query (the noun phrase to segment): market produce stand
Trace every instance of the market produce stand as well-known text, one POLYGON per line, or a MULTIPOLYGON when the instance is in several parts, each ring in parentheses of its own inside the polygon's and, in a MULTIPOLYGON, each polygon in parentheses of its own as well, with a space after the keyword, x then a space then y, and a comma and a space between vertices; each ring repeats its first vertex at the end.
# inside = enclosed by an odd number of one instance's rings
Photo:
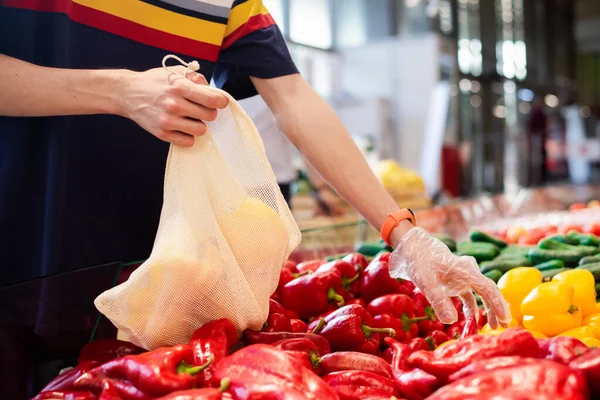
MULTIPOLYGON (((419 211, 416 219, 457 254, 475 257, 484 273, 496 282, 510 306, 513 318, 508 328, 491 329, 482 307, 476 316, 464 316, 459 298, 452 299, 460 319, 450 326, 439 322, 424 295, 409 281, 392 279, 388 273, 389 249, 363 221, 350 219, 332 225, 307 227, 303 232, 303 243, 282 269, 278 288, 270 300, 269 315, 261 331, 246 330, 239 336, 228 320, 216 320, 199 327, 188 343, 148 351, 110 337, 111 331, 96 324, 96 339, 82 349, 76 366, 51 381, 36 399, 60 398, 83 399, 241 399, 264 396, 276 398, 339 399, 481 399, 494 397, 528 399, 600 399, 600 303, 596 303, 597 284, 600 280, 600 203, 587 201, 600 197, 600 188, 577 189, 551 188, 509 196, 483 196, 475 200, 419 211), (569 193, 566 201, 557 197, 569 193)), ((111 286, 125 279, 137 263, 104 266, 114 274, 110 279, 94 278, 111 286)))

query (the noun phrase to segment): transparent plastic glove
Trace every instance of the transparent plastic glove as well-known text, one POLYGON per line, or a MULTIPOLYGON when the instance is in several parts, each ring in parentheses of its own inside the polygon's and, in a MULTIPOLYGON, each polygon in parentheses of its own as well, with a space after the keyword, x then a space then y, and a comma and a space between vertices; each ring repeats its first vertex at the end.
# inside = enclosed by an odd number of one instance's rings
POLYGON ((511 316, 509 307, 495 283, 480 273, 477 263, 473 257, 465 256, 460 257, 455 255, 439 240, 431 236, 424 229, 416 227, 410 230, 404 235, 391 256, 389 264, 390 275, 395 278, 409 279, 422 291, 434 309, 437 316, 442 323, 451 324, 457 321, 458 317, 457 312, 449 297, 459 296, 463 303, 463 310, 466 316, 476 315, 477 303, 473 291, 481 297, 488 316, 488 321, 493 330, 500 325, 505 326, 510 322, 511 316))

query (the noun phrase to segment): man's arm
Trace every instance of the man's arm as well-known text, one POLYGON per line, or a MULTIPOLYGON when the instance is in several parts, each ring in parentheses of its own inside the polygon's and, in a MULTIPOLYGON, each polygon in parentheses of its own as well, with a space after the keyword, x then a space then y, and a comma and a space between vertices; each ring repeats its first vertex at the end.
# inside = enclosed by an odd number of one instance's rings
MULTIPOLYGON (((374 227, 381 228, 389 213, 396 211, 399 207, 379 182, 371 170, 360 151, 331 108, 304 80, 298 73, 273 79, 264 79, 252 78, 255 87, 267 103, 278 121, 280 128, 305 157, 345 200, 349 203, 374 227)), ((393 231, 392 241, 397 243, 402 235, 413 226, 406 221, 393 231)))
POLYGON ((143 72, 136 72, 125 70, 84 70, 49 68, 32 64, 0 54, 0 116, 43 116, 97 114, 115 114, 129 118, 160 139, 183 146, 192 146, 193 136, 202 135, 206 130, 206 125, 200 120, 213 121, 217 116, 216 108, 224 108, 227 104, 227 97, 206 89, 207 82, 202 75, 191 72, 187 79, 159 68, 143 72))

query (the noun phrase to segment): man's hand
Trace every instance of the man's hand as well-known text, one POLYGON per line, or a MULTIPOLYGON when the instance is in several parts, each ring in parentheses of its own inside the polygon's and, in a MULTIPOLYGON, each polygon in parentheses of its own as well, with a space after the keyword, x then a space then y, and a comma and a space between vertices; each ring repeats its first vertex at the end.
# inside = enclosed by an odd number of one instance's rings
MULTIPOLYGON (((226 107, 228 102, 227 97, 209 88, 205 78, 200 74, 190 71, 186 74, 187 78, 160 68, 139 72, 124 70, 86 70, 51 68, 39 66, 0 54, 0 115, 17 117, 102 114, 115 114, 130 118, 158 138, 182 146, 192 146, 195 136, 201 135, 207 130, 203 121, 213 121, 216 117, 217 109, 226 107)), ((185 67, 179 66, 170 68, 185 74, 185 67)))
MULTIPOLYGON (((210 89, 204 76, 192 71, 188 71, 185 77, 168 71, 162 68, 158 68, 139 73, 131 73, 129 79, 125 80, 121 102, 122 115, 131 119, 143 128, 160 139, 184 147, 193 146, 195 136, 203 135, 207 129, 204 121, 214 121, 217 117, 217 109, 225 108, 228 103, 228 98, 210 89)), ((173 68, 184 74, 186 68, 179 66, 173 68)))
MULTIPOLYGON (((481 274, 477 263, 473 257, 459 257, 451 253, 447 246, 420 228, 410 228, 407 232, 403 234, 390 258, 389 265, 390 275, 394 278, 410 279, 424 294, 433 307, 438 318, 443 324, 450 324, 456 322, 458 315, 449 297, 459 296, 463 303, 463 310, 466 316, 476 315, 477 304, 473 291, 481 297, 488 316, 489 325, 495 330, 498 326, 507 326, 511 319, 511 314, 507 303, 494 282, 481 274)), ((407 225, 394 229, 392 233, 398 229, 405 230, 407 225)))

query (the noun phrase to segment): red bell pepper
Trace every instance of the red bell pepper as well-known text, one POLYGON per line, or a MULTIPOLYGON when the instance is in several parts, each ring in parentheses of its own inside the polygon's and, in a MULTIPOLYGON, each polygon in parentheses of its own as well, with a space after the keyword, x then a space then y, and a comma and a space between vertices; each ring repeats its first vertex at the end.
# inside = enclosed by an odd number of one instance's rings
POLYGON ((362 306, 366 308, 367 306, 363 299, 359 297, 358 298, 354 298, 349 300, 346 300, 346 305, 357 304, 362 306))
POLYGON ((298 319, 300 318, 298 313, 294 311, 286 309, 286 313, 290 319, 290 320, 294 319, 298 319))
POLYGON ((513 328, 503 332, 498 336, 492 336, 474 335, 438 349, 433 352, 427 351, 418 351, 410 355, 407 360, 407 364, 412 367, 421 369, 435 376, 444 381, 451 375, 471 363, 478 360, 501 356, 519 355, 525 357, 538 357, 539 347, 536 340, 531 333, 522 329, 513 328))
POLYGON ((303 321, 299 319, 291 319, 290 322, 291 328, 291 332, 294 332, 305 333, 308 331, 308 327, 306 323, 303 321))
POLYGON ((478 325, 477 320, 475 315, 470 315, 466 320, 465 325, 462 332, 460 336, 461 339, 478 334, 478 325))
POLYGON ((284 351, 290 356, 298 360, 307 368, 320 375, 321 371, 320 367, 321 361, 320 355, 318 352, 317 346, 309 339, 305 338, 295 338, 293 339, 286 339, 273 343, 272 346, 284 351))
POLYGON ((488 322, 487 315, 482 308, 478 308, 477 321, 477 326, 479 330, 483 328, 487 323, 488 322))
POLYGON ((337 352, 321 356, 320 363, 321 370, 324 375, 339 371, 354 370, 372 372, 387 378, 392 378, 392 371, 390 365, 381 358, 377 356, 363 353, 349 351, 347 352, 337 352))
POLYGON ((375 256, 371 262, 372 263, 380 261, 383 262, 389 263, 390 258, 391 256, 391 252, 387 251, 382 251, 375 256))
POLYGON ((282 269, 283 270, 288 270, 292 272, 293 273, 298 273, 297 265, 298 264, 293 261, 289 260, 287 260, 282 269))
POLYGON ((242 340, 245 345, 260 344, 272 344, 282 340, 289 339, 306 338, 312 341, 316 345, 317 353, 320 355, 331 353, 330 343, 322 336, 310 333, 272 332, 274 333, 266 332, 258 332, 249 330, 245 330, 242 336, 242 340))
POLYGON ((246 347, 239 350, 221 361, 217 366, 213 380, 213 384, 218 384, 222 379, 229 378, 229 392, 235 400, 266 399, 304 399, 337 400, 338 398, 334 390, 309 369, 304 367, 301 362, 288 355, 283 351, 268 345, 257 344, 246 347))
POLYGON ((527 358, 519 356, 507 356, 503 357, 496 357, 475 361, 449 376, 449 382, 453 382, 460 379, 485 371, 497 370, 503 368, 530 364, 538 362, 539 359, 535 358, 527 358))
POLYGON ((97 398, 94 394, 90 392, 78 391, 47 391, 39 394, 31 400, 34 400, 89 400, 96 400, 97 398))
POLYGON ((459 339, 464 329, 466 324, 466 320, 463 319, 456 322, 450 325, 446 326, 445 331, 446 334, 452 339, 459 339))
POLYGON ((441 384, 439 380, 434 376, 418 369, 412 369, 406 365, 406 360, 413 351, 408 345, 402 344, 395 340, 387 337, 385 341, 393 352, 391 367, 392 367, 393 378, 400 395, 410 400, 422 400, 434 392, 441 384))
POLYGON ((450 340, 450 337, 444 332, 440 330, 435 330, 430 332, 429 331, 429 335, 433 340, 434 346, 437 347, 442 344, 450 340))
POLYGON ((195 387, 205 387, 210 384, 215 364, 229 354, 233 346, 237 343, 238 339, 236 328, 228 319, 218 319, 205 324, 194 332, 190 340, 190 346, 193 351, 193 366, 204 365, 212 359, 212 364, 196 375, 195 387))
POLYGON ((349 305, 342 308, 325 317, 323 327, 319 330, 315 328, 314 332, 326 338, 334 351, 357 351, 372 354, 376 354, 378 350, 380 342, 379 333, 386 333, 393 337, 395 333, 393 329, 384 329, 372 328, 373 319, 364 307, 357 305, 349 305))
POLYGON ((321 314, 327 310, 330 303, 335 303, 339 306, 344 306, 344 299, 338 292, 342 292, 342 281, 340 273, 336 271, 319 274, 311 274, 300 277, 290 282, 284 286, 280 294, 281 302, 286 308, 297 312, 302 319, 306 319, 321 314))
POLYGON ((355 266, 344 260, 336 260, 319 266, 314 272, 316 274, 324 273, 333 271, 337 271, 341 275, 342 283, 342 287, 346 292, 351 294, 354 296, 358 295, 360 282, 361 272, 355 266))
POLYGON ((142 354, 122 357, 99 366, 89 371, 78 378, 75 383, 75 387, 91 390, 101 390, 106 379, 126 381, 142 392, 150 396, 161 396, 179 390, 191 389, 196 381, 194 375, 211 365, 214 356, 203 366, 191 367, 189 363, 193 362, 194 354, 192 347, 184 344, 171 347, 161 348, 142 354))
POLYGON ((357 268, 360 268, 360 272, 364 271, 367 267, 369 263, 365 256, 359 253, 350 253, 341 259, 349 263, 357 268))
POLYGON ((595 348, 572 360, 569 364, 570 369, 581 371, 585 374, 590 389, 591 399, 596 399, 600 398, 600 348, 595 348))
POLYGON ((389 364, 393 363, 392 362, 393 355, 393 351, 390 347, 387 348, 381 352, 380 356, 383 360, 389 364))
POLYGON ((146 350, 128 342, 115 339, 104 339, 100 340, 95 340, 88 343, 81 349, 78 361, 78 365, 88 361, 95 361, 101 364, 123 356, 140 354, 146 351, 146 350))
POLYGON ((350 371, 340 371, 331 373, 323 377, 323 380, 335 390, 341 400, 356 400, 367 399, 379 396, 387 396, 387 398, 398 395, 394 382, 390 379, 372 372, 364 371, 348 370, 350 371))
POLYGON ((393 294, 398 293, 407 295, 411 294, 415 287, 410 281, 392 278, 389 273, 389 267, 388 262, 379 260, 371 262, 362 274, 360 286, 360 294, 364 301, 368 303, 378 297, 388 294, 393 294))
POLYGON ((69 390, 73 389, 75 381, 82 375, 88 371, 96 367, 99 364, 95 361, 84 361, 77 366, 59 375, 46 385, 41 391, 42 392, 60 391, 69 390))
POLYGON ((228 389, 229 385, 229 380, 227 379, 222 380, 219 388, 214 388, 194 389, 183 391, 178 391, 165 396, 156 400, 220 400, 224 398, 223 393, 228 389))
POLYGON ((589 350, 588 346, 577 339, 572 337, 562 336, 559 336, 547 339, 537 339, 539 347, 539 358, 543 358, 564 364, 568 364, 576 358, 588 352, 589 350))
POLYGON ((428 317, 415 317, 415 309, 414 304, 409 296, 402 294, 388 294, 377 298, 370 302, 367 309, 374 317, 374 326, 380 328, 394 328, 396 335, 396 339, 400 341, 413 338, 418 336, 418 329, 417 322, 426 320, 428 317))
POLYGON ((443 387, 430 396, 427 400, 460 400, 492 399, 558 399, 581 400, 588 399, 588 390, 585 378, 581 372, 573 370, 561 364, 545 360, 539 360, 535 363, 519 366, 508 367, 496 370, 482 372, 456 381, 443 387))
POLYGON ((98 399, 99 400, 123 400, 123 398, 118 390, 112 381, 108 380, 104 382, 104 384, 103 389, 98 399))
POLYGON ((414 306, 414 312, 416 317, 428 317, 428 319, 418 322, 419 335, 423 337, 428 336, 430 331, 439 330, 444 330, 444 325, 438 320, 432 307, 422 292, 419 288, 414 288, 412 295, 412 299, 414 306))
POLYGON ((300 263, 296 267, 297 273, 301 273, 306 272, 312 273, 320 266, 326 263, 327 262, 321 259, 317 259, 315 260, 308 261, 300 263))

